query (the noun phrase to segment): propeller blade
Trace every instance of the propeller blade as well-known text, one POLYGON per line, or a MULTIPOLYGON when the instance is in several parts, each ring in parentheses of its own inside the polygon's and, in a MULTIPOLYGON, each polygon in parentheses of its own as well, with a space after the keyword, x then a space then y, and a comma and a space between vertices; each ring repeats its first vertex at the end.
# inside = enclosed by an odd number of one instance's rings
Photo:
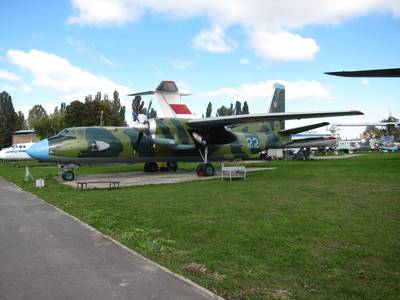
POLYGON ((149 105, 147 109, 147 117, 149 120, 150 111, 152 104, 152 100, 150 100, 149 105))
POLYGON ((136 152, 138 148, 139 148, 140 144, 141 141, 144 133, 143 132, 139 132, 137 140, 134 148, 136 152))
POLYGON ((137 113, 132 111, 132 117, 134 122, 138 120, 138 114, 137 113))

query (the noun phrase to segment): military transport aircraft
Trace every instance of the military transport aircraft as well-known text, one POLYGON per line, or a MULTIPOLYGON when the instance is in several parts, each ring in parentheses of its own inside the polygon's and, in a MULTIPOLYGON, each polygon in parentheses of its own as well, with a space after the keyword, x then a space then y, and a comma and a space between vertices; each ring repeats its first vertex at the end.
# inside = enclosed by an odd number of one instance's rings
MULTIPOLYGON (((324 126, 326 122, 289 129, 283 129, 278 125, 285 120, 356 115, 364 114, 359 111, 306 112, 296 113, 290 112, 241 115, 207 118, 196 118, 181 100, 181 96, 189 95, 179 91, 174 81, 162 81, 156 90, 133 94, 132 96, 153 94, 164 109, 165 116, 161 118, 148 119, 144 118, 134 123, 132 127, 86 127, 66 128, 57 135, 41 141, 31 147, 27 154, 41 161, 50 161, 67 164, 114 162, 145 162, 145 170, 154 171, 158 169, 157 161, 201 161, 196 170, 199 176, 214 176, 215 168, 209 161, 244 159, 267 148, 276 148, 291 141, 292 134, 324 126), (230 127, 246 123, 263 122, 269 122, 270 130, 264 130, 260 127, 254 131, 240 132, 232 131, 230 127)), ((64 180, 73 180, 75 175, 72 169, 68 169, 63 174, 64 180)))

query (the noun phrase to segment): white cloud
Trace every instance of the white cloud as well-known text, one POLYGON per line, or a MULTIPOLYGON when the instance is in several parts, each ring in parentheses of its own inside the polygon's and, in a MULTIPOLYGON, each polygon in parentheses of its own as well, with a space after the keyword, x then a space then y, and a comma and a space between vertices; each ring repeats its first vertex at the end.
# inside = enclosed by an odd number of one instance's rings
POLYGON ((193 43, 196 48, 206 50, 212 52, 223 53, 227 53, 233 51, 237 47, 237 43, 226 36, 224 31, 219 27, 217 26, 210 30, 205 30, 201 32, 194 38, 193 43))
POLYGON ((108 58, 103 55, 99 53, 97 53, 97 56, 100 61, 104 63, 110 67, 115 67, 116 65, 115 63, 108 58))
POLYGON ((12 72, 10 72, 6 70, 0 70, 0 79, 8 81, 16 82, 20 82, 21 80, 21 78, 16 74, 12 72))
MULTIPOLYGON (((31 91, 32 89, 31 87, 22 80, 20 76, 12 72, 5 70, 0 70, 0 80, 3 80, 12 82, 17 83, 20 85, 19 89, 26 93, 31 91)), ((10 92, 14 92, 16 91, 16 87, 8 85, 5 85, 10 92)))
POLYGON ((246 58, 242 58, 240 61, 240 63, 245 65, 250 63, 248 59, 246 58))
POLYGON ((1 84, 0 87, 0 91, 6 91, 10 93, 14 93, 16 90, 17 89, 13 86, 8 84, 1 84))
POLYGON ((128 22, 137 20, 143 14, 144 7, 135 1, 123 0, 110 1, 108 0, 72 0, 72 4, 78 10, 78 15, 69 17, 67 21, 70 24, 78 24, 82 25, 87 24, 95 24, 101 26, 112 24, 122 25, 128 22))
MULTIPOLYGON (((223 0, 219 1, 203 0, 188 0, 184 1, 174 0, 165 1, 153 0, 72 0, 72 4, 75 9, 75 14, 68 19, 69 24, 94 25, 98 26, 115 25, 121 25, 139 20, 146 12, 163 14, 176 19, 185 19, 193 17, 206 17, 214 28, 220 28, 221 33, 232 26, 240 26, 243 30, 251 32, 250 36, 251 44, 260 56, 269 59, 277 58, 281 61, 300 59, 311 59, 318 50, 316 42, 289 32, 310 25, 340 24, 353 18, 371 14, 377 14, 382 13, 391 14, 396 17, 400 17, 400 0, 338 0, 334 1, 328 0, 284 0, 280 1, 270 0, 223 0), (263 32, 273 36, 268 38, 275 40, 275 44, 266 44, 262 41, 254 41, 254 35, 258 32, 263 32), (287 42, 290 45, 301 46, 302 54, 297 56, 290 51, 279 52, 287 42), (278 32, 288 32, 284 36, 276 36, 278 32)), ((197 36, 202 42, 203 49, 219 52, 228 52, 232 50, 232 45, 223 45, 227 37, 220 38, 219 44, 210 42, 213 31, 204 31, 197 36)))
POLYGON ((227 87, 222 88, 215 91, 209 91, 205 92, 205 95, 212 98, 225 99, 231 101, 233 98, 241 101, 245 100, 249 101, 261 99, 264 99, 271 96, 273 92, 273 85, 278 82, 284 85, 286 89, 286 100, 300 100, 331 99, 332 97, 328 89, 317 81, 308 81, 304 80, 296 81, 274 80, 268 80, 255 83, 247 83, 237 88, 227 87))
POLYGON ((88 49, 85 43, 81 41, 71 37, 67 37, 66 39, 66 43, 74 47, 79 51, 82 52, 86 52, 88 49))
POLYGON ((309 38, 305 38, 299 35, 290 33, 286 31, 281 31, 277 33, 271 33, 264 31, 255 31, 250 34, 250 44, 257 55, 266 59, 276 61, 312 60, 314 60, 314 55, 319 51, 319 47, 314 39, 309 38))
MULTIPOLYGON (((132 89, 126 86, 118 84, 100 74, 96 75, 73 65, 66 59, 53 54, 38 50, 33 49, 28 52, 17 50, 8 50, 7 55, 11 63, 17 65, 26 71, 30 73, 33 78, 32 85, 39 87, 53 89, 62 93, 61 99, 69 101, 78 99, 83 100, 84 96, 90 94, 94 94, 98 91, 112 96, 114 90, 118 91, 120 95, 122 105, 125 105, 127 110, 126 117, 129 121, 130 115, 130 100, 124 96, 131 93, 132 89)), ((32 88, 24 84, 22 88, 28 91, 32 88)))
POLYGON ((368 79, 362 79, 361 82, 361 84, 366 85, 368 85, 369 82, 368 79))
POLYGON ((113 82, 101 74, 96 75, 72 65, 67 59, 42 51, 33 49, 28 52, 24 52, 19 50, 8 50, 7 55, 11 63, 17 65, 31 74, 33 78, 33 82, 34 86, 51 88, 63 93, 78 93, 93 94, 98 91, 106 92, 111 95, 114 90, 118 90, 122 94, 130 92, 130 88, 113 82))
POLYGON ((76 14, 69 18, 68 22, 74 24, 111 25, 115 24, 120 25, 130 22, 135 22, 147 11, 161 13, 178 18, 185 18, 199 16, 207 16, 211 23, 229 26, 237 24, 250 28, 267 29, 295 29, 312 24, 336 24, 353 18, 371 13, 391 13, 396 16, 400 16, 400 3, 396 0, 338 0, 334 1, 326 0, 283 0, 278 2, 274 0, 251 0, 247 1, 235 0, 223 0, 219 1, 205 0, 200 1, 196 0, 181 1, 177 0, 162 1, 154 0, 116 0, 112 1, 102 0, 71 0, 72 4, 75 9, 76 14))
POLYGON ((171 64, 174 69, 183 70, 190 68, 192 66, 192 62, 190 61, 183 60, 177 59, 175 59, 171 61, 171 64))

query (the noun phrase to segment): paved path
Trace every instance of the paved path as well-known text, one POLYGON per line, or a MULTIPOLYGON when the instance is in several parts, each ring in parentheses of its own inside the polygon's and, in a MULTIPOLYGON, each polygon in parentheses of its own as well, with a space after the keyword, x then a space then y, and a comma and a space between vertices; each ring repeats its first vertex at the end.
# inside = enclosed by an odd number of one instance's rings
POLYGON ((216 297, 206 290, 185 281, 128 250, 85 225, 32 195, 7 182, 0 177, 0 299, 7 300, 27 299, 31 300, 40 299, 93 299, 97 300, 108 299, 211 299, 216 297))
MULTIPOLYGON (((178 170, 178 171, 147 173, 149 172, 129 172, 107 173, 97 174, 77 175, 76 181, 105 181, 110 180, 120 181, 120 186, 137 186, 155 184, 166 184, 205 180, 220 179, 219 171, 216 176, 206 177, 198 177, 195 171, 191 170, 178 170)), ((253 167, 247 167, 246 170, 248 172, 270 170, 275 168, 253 167)), ((108 183, 99 183, 95 184, 90 184, 87 188, 107 188, 109 187, 108 183)), ((77 186, 75 181, 65 181, 60 178, 58 182, 75 187, 77 186)))

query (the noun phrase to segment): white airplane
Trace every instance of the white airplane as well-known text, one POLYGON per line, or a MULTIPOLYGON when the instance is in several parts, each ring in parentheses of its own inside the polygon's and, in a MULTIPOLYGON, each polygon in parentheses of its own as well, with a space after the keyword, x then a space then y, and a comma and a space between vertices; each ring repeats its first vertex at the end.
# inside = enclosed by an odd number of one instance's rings
POLYGON ((35 143, 19 143, 7 148, 3 148, 0 152, 0 160, 13 161, 32 160, 34 159, 27 154, 27 150, 35 143))

